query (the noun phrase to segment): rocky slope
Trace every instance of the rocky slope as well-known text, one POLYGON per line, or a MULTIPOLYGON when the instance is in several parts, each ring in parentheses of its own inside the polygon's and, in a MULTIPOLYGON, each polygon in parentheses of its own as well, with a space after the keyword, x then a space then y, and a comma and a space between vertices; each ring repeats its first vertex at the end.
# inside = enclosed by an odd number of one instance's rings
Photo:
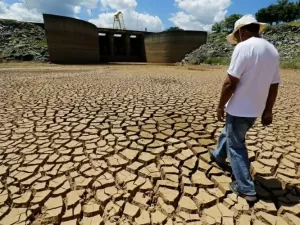
MULTIPOLYGON (((234 47, 226 43, 226 34, 222 33, 213 33, 208 36, 208 41, 207 43, 186 56, 183 60, 184 63, 195 64, 205 63, 209 63, 228 62, 233 51, 234 47)), ((277 26, 269 27, 263 34, 264 38, 268 40, 276 46, 280 53, 282 61, 289 61, 294 60, 300 57, 300 27, 296 26, 288 25, 281 25, 277 26)))
POLYGON ((11 20, 0 20, 0 61, 9 61, 13 60, 22 61, 48 61, 49 56, 48 55, 47 45, 44 30, 41 26, 35 24, 15 21, 11 20))

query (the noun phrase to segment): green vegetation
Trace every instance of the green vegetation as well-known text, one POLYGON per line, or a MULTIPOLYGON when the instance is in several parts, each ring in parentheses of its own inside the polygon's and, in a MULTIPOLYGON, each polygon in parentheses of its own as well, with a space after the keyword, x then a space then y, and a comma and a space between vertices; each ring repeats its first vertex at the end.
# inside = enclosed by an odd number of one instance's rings
POLYGON ((281 22, 289 22, 294 21, 300 18, 300 1, 294 2, 289 2, 289 0, 278 0, 276 4, 272 4, 265 8, 260 9, 256 14, 256 17, 259 21, 268 23, 271 25, 275 23, 275 24, 279 24, 281 22))
POLYGON ((225 57, 211 57, 209 58, 208 58, 204 60, 204 64, 215 65, 229 65, 230 61, 230 59, 225 57))
POLYGON ((289 25, 297 27, 300 27, 300 21, 292 21, 294 22, 290 22, 289 25))
MULTIPOLYGON (((293 2, 289 2, 289 0, 278 0, 276 4, 272 4, 265 8, 260 9, 256 14, 257 21, 268 23, 271 25, 275 24, 286 23, 291 22, 290 25, 295 26, 300 26, 300 21, 295 21, 300 18, 300 0, 293 2)), ((213 25, 212 30, 214 32, 219 33, 223 32, 227 33, 231 33, 234 27, 235 22, 243 15, 237 14, 232 14, 223 20, 213 25)))
POLYGON ((5 19, 0 19, 1 24, 4 25, 8 26, 13 25, 17 24, 16 23, 16 21, 15 20, 5 19))
POLYGON ((234 25, 236 21, 242 17, 242 15, 240 14, 233 14, 218 23, 215 23, 212 28, 212 31, 219 33, 222 32, 226 32, 231 33, 234 28, 234 25))
POLYGON ((42 41, 34 43, 35 46, 38 47, 47 47, 47 42, 45 41, 42 41))
POLYGON ((17 68, 38 67, 49 67, 49 66, 53 67, 57 66, 55 64, 51 64, 39 62, 22 62, 10 61, 4 60, 1 62, 0 60, 0 69, 9 68, 17 68))
MULTIPOLYGON (((213 65, 218 65, 229 66, 230 62, 230 59, 226 57, 211 57, 206 59, 205 58, 204 64, 213 65)), ((281 61, 281 66, 280 64, 281 69, 289 69, 300 70, 300 57, 299 57, 286 61, 281 61)))
POLYGON ((299 70, 300 68, 300 57, 296 57, 298 58, 291 59, 288 61, 284 61, 286 60, 281 61, 281 68, 284 69, 292 69, 299 70))
POLYGON ((167 29, 163 32, 168 32, 179 31, 183 31, 183 29, 179 27, 171 27, 167 29))

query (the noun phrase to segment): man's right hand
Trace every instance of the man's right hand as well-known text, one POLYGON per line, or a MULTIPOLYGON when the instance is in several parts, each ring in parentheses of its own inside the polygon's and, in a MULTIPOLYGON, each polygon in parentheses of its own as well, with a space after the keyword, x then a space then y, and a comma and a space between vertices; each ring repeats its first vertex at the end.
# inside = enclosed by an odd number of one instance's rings
POLYGON ((264 126, 268 126, 272 124, 273 120, 273 115, 272 110, 265 110, 262 116, 262 125, 264 126))
POLYGON ((224 108, 218 108, 217 111, 217 115, 218 121, 222 121, 223 123, 224 119, 225 115, 224 116, 225 112, 224 108))

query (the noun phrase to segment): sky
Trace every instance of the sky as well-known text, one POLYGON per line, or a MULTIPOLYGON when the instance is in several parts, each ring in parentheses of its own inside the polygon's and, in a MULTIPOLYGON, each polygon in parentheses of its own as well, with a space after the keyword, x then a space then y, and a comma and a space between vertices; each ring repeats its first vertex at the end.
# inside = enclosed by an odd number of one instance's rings
POLYGON ((46 13, 67 16, 76 18, 91 22, 100 27, 113 28, 114 14, 121 10, 123 14, 126 29, 137 30, 145 30, 146 27, 148 31, 157 32, 162 31, 172 26, 177 26, 187 30, 199 30, 210 31, 213 24, 222 20, 227 16, 234 13, 245 14, 251 14, 255 15, 256 11, 261 8, 276 2, 275 0, 0 0, 0 18, 11 19, 15 19, 21 21, 28 21, 43 22, 42 13, 46 13))

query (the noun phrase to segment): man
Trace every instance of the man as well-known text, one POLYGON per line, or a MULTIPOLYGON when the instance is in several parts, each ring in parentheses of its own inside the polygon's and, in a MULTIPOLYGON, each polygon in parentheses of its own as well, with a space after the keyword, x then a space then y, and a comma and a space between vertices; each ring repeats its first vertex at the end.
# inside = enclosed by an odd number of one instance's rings
POLYGON ((230 184, 230 188, 233 192, 249 201, 256 201, 256 193, 254 183, 250 174, 250 164, 247 150, 245 144, 245 137, 246 133, 254 124, 257 118, 261 116, 261 121, 264 126, 269 126, 272 122, 272 111, 278 92, 278 86, 280 82, 279 67, 279 54, 273 45, 259 36, 267 25, 263 23, 258 23, 254 17, 250 15, 246 15, 236 22, 234 31, 227 38, 228 42, 232 44, 237 44, 233 53, 230 66, 228 70, 228 74, 223 85, 220 101, 217 110, 217 116, 219 121, 224 120, 224 112, 226 104, 226 121, 225 126, 219 138, 217 149, 210 152, 212 160, 216 162, 222 169, 228 169, 226 162, 227 155, 229 158, 230 164, 235 181, 230 184))

